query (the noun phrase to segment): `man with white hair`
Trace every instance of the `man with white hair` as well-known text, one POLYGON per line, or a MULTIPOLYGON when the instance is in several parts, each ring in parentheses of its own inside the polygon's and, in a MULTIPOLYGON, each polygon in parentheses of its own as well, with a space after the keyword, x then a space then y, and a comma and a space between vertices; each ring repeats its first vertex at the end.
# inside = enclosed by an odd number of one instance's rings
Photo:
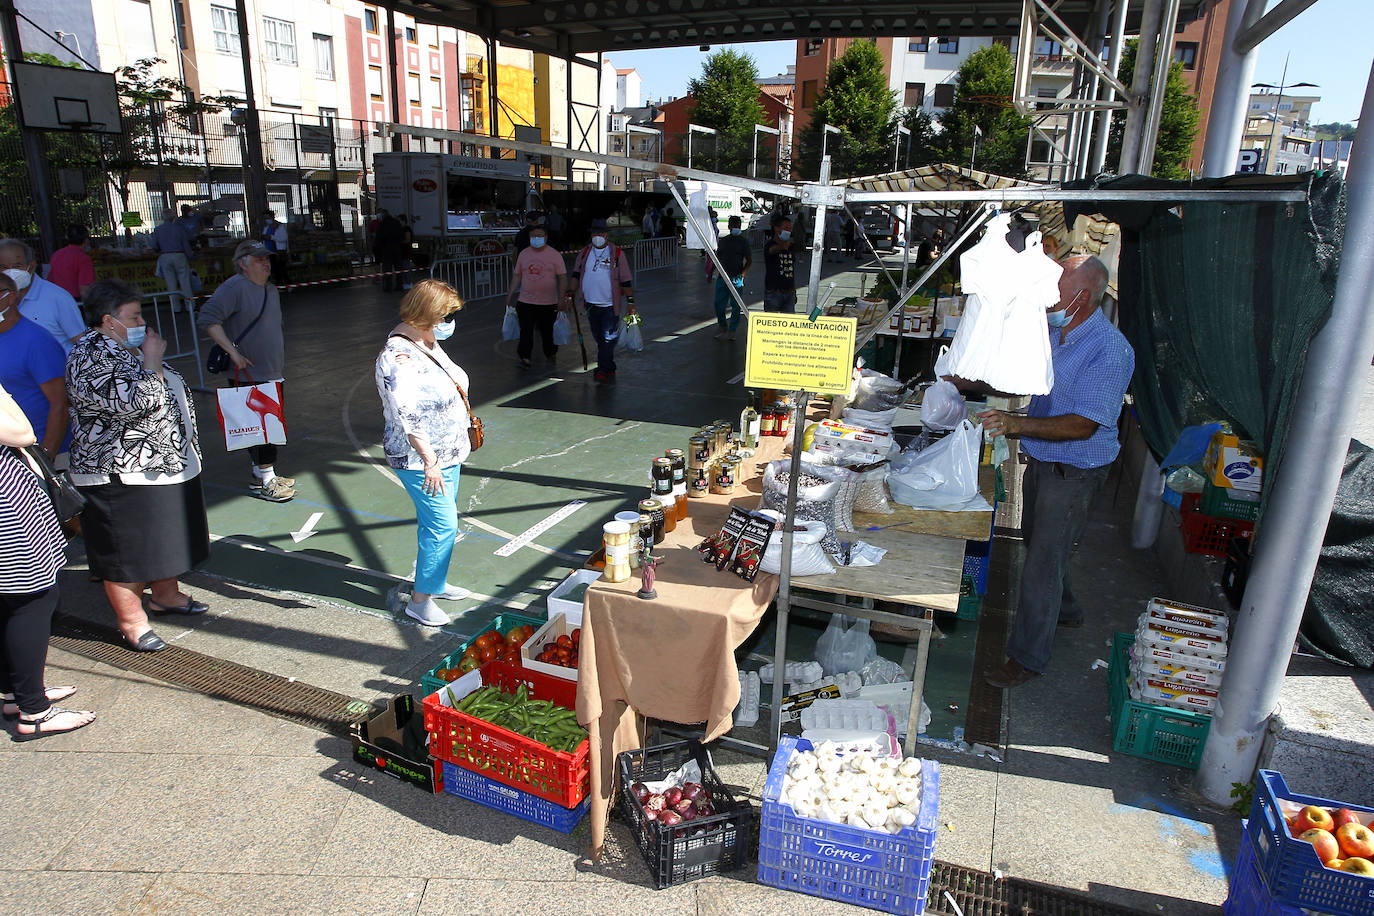
POLYGON ((1134 354, 1130 344, 1099 308, 1108 286, 1108 271, 1101 261, 1089 255, 1067 258, 1059 284, 1060 302, 1047 312, 1055 383, 1048 395, 1032 397, 1025 416, 994 409, 981 412, 982 426, 992 434, 1018 438, 1027 463, 1022 483, 1022 533, 1026 551, 1016 612, 1006 646, 1007 662, 985 674, 987 684, 1010 689, 1030 681, 1047 669, 1057 627, 1081 628, 1085 617, 1069 586, 1069 564, 1074 545, 1084 529, 1091 500, 1103 483, 1119 451, 1117 422, 1134 368, 1134 354))
POLYGON ((37 275, 37 256, 27 243, 14 239, 2 239, 0 243, 0 270, 14 282, 15 293, 9 304, 23 316, 40 325, 61 345, 64 356, 70 352, 76 339, 85 333, 86 327, 79 308, 69 292, 37 275))
MULTIPOLYGON (((234 386, 284 380, 284 346, 280 300, 277 289, 270 281, 272 267, 268 250, 258 240, 243 240, 235 250, 234 257, 237 273, 220 285, 206 302, 196 322, 229 356, 235 368, 234 386)), ((295 497, 294 478, 278 476, 274 469, 279 447, 269 443, 248 449, 253 462, 251 487, 255 495, 267 501, 284 502, 295 497)))

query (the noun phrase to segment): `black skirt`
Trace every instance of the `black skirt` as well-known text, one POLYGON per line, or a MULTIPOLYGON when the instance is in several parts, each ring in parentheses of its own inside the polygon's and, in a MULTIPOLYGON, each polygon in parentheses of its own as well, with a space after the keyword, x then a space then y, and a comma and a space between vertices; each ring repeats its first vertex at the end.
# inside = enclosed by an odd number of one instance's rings
POLYGON ((185 482, 154 485, 128 485, 116 480, 99 486, 79 488, 88 501, 80 517, 91 572, 106 581, 143 583, 178 577, 208 558, 210 541, 201 480, 197 477, 185 482))

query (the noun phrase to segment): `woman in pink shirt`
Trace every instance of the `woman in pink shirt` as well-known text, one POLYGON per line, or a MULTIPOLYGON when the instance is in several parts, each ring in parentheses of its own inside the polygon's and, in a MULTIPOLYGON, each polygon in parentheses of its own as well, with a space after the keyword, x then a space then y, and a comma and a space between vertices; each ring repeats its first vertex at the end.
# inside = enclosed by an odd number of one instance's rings
POLYGON ((89 234, 85 227, 74 223, 67 230, 67 246, 55 252, 52 256, 47 280, 68 292, 73 298, 80 300, 88 287, 94 283, 94 275, 93 264, 85 249, 89 239, 89 234))
POLYGON ((561 253, 547 246, 547 233, 543 226, 529 228, 530 246, 521 251, 516 260, 506 306, 515 305, 520 327, 520 336, 517 352, 522 367, 530 369, 534 331, 538 329, 545 357, 549 365, 554 365, 557 349, 553 339, 553 329, 566 277, 566 267, 561 253))

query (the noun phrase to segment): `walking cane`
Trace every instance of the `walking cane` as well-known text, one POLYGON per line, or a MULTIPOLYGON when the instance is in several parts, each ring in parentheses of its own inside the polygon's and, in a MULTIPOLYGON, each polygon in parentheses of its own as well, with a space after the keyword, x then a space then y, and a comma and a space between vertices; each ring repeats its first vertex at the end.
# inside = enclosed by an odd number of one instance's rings
POLYGON ((583 334, 580 323, 580 317, 578 309, 575 302, 572 309, 576 325, 578 342, 581 353, 583 368, 585 372, 588 368, 588 359, 583 334))

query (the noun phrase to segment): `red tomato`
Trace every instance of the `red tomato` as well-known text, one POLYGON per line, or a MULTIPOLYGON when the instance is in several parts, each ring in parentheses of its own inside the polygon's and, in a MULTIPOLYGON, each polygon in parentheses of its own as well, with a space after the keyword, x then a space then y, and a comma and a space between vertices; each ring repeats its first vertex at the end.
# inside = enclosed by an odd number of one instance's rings
POLYGON ((521 627, 524 637, 527 639, 533 636, 536 630, 534 626, 527 624, 521 627))
POLYGON ((560 635, 557 639, 557 644, 560 648, 571 649, 573 646, 572 638, 565 634, 566 635, 560 635))
POLYGON ((576 646, 580 645, 581 628, 575 628, 571 634, 571 639, 575 647, 576 646))
POLYGON ((489 631, 480 635, 475 641, 475 645, 480 649, 500 643, 502 639, 500 635, 494 631, 489 631))
POLYGON ((497 656, 497 651, 493 646, 487 645, 480 650, 480 662, 485 663, 491 660, 497 656))

